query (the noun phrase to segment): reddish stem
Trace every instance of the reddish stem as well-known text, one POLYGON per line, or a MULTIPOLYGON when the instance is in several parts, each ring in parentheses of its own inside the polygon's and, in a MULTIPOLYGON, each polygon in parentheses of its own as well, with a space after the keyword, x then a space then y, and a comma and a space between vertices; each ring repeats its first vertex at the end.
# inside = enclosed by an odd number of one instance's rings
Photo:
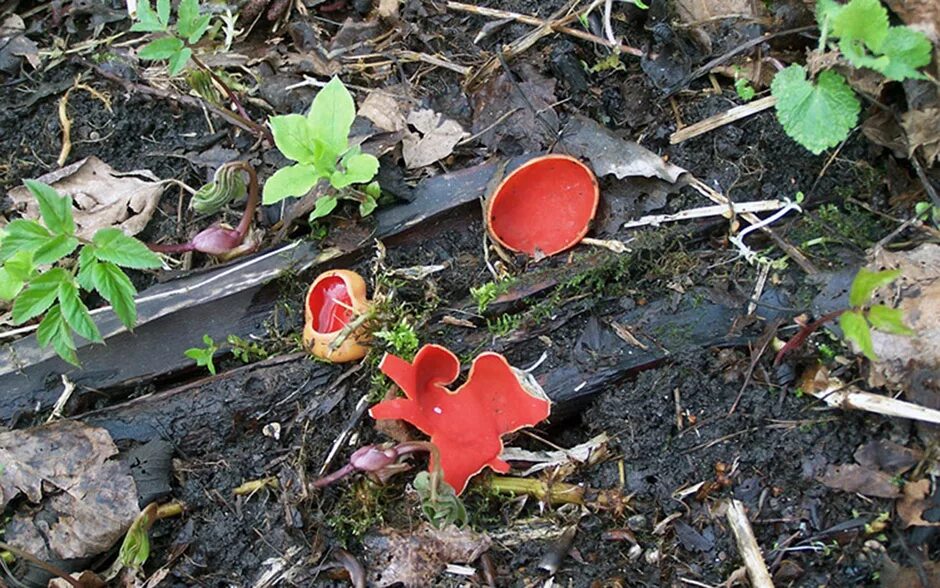
POLYGON ((243 216, 239 224, 236 228, 240 242, 244 239, 247 234, 259 201, 259 189, 256 171, 252 165, 246 162, 240 162, 240 168, 248 174, 249 178, 249 196, 243 216))
POLYGON ((837 318, 849 309, 841 309, 829 313, 806 325, 795 335, 780 349, 775 357, 773 365, 776 366, 780 364, 784 356, 791 351, 802 346, 810 335, 827 323, 837 318))
POLYGON ((273 144, 273 137, 268 129, 264 126, 254 122, 241 103, 234 91, 210 68, 206 65, 193 53, 190 58, 197 66, 205 71, 225 92, 230 101, 234 104, 237 112, 244 121, 253 128, 254 132, 273 144))

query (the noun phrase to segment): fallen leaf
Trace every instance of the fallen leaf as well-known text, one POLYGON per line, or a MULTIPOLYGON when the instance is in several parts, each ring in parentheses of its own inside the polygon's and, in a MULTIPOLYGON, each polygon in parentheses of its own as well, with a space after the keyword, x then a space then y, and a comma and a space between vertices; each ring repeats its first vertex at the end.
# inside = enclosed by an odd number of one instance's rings
POLYGON ((493 77, 469 97, 473 113, 472 132, 479 135, 480 142, 492 150, 512 155, 541 151, 556 139, 559 119, 554 107, 558 100, 555 95, 555 80, 541 75, 536 69, 528 65, 518 67, 519 82, 513 83, 505 72, 498 76, 493 77))
POLYGON ((14 76, 20 70, 21 64, 24 58, 34 70, 39 67, 38 46, 34 41, 25 36, 25 23, 21 17, 14 14, 5 19, 0 28, 0 71, 14 76))
MULTIPOLYGON (((403 105, 404 100, 387 89, 372 91, 360 105, 358 114, 372 121, 375 126, 383 131, 395 132, 404 130, 406 126, 405 109, 403 105)), ((410 110, 410 104, 406 107, 410 110)))
POLYGON ((923 479, 918 481, 907 482, 903 488, 903 494, 896 504, 897 513, 903 523, 902 528, 913 526, 940 526, 940 521, 928 521, 923 518, 924 511, 937 507, 929 497, 931 484, 929 479, 923 479))
POLYGON ((935 44, 940 42, 940 5, 934 0, 885 0, 892 11, 898 15, 904 23, 913 28, 922 32, 930 38, 935 44))
POLYGON ((599 176, 613 175, 618 179, 634 177, 658 178, 674 184, 686 170, 665 161, 659 156, 636 143, 622 139, 589 118, 577 114, 570 122, 563 137, 562 142, 569 154, 590 160, 595 173, 599 176))
POLYGON ((435 585, 435 580, 449 563, 471 563, 490 547, 491 541, 488 536, 452 526, 439 530, 425 524, 409 533, 387 530, 365 536, 362 541, 365 562, 369 573, 369 585, 383 587, 400 583, 407 588, 421 588, 435 585))
POLYGON ((928 108, 920 110, 911 110, 901 115, 901 125, 907 133, 908 156, 912 157, 919 148, 925 164, 928 168, 936 161, 940 161, 940 108, 928 108))
POLYGON ((423 167, 431 164, 449 156, 457 144, 466 134, 460 124, 428 109, 411 111, 406 122, 416 129, 417 133, 407 132, 403 138, 403 157, 408 168, 413 169, 423 167))
POLYGON ((885 588, 933 588, 940 585, 940 563, 927 560, 921 561, 922 571, 928 584, 923 583, 920 572, 916 569, 911 567, 902 567, 891 560, 889 556, 884 556, 882 569, 880 575, 880 587, 885 588))
MULTIPOLYGON (((73 200, 73 214, 77 228, 76 233, 79 238, 90 240, 100 228, 117 227, 132 236, 143 230, 153 215, 163 191, 163 183, 147 169, 124 173, 116 171, 96 157, 92 156, 44 175, 36 179, 55 188, 60 194, 71 195, 73 200)), ((25 187, 21 186, 9 191, 9 195, 17 209, 27 218, 39 219, 38 202, 25 187)))
POLYGON ((902 474, 910 469, 923 458, 923 451, 911 449, 887 440, 876 440, 861 446, 855 452, 854 457, 857 463, 869 469, 881 470, 895 476, 902 474))
POLYGON ((845 464, 841 465, 830 465, 825 472, 817 480, 828 487, 848 492, 856 492, 868 496, 887 498, 896 498, 900 493, 898 486, 892 482, 892 477, 884 472, 869 469, 853 464, 845 464))
POLYGON ((88 426, 76 421, 59 421, 48 425, 0 433, 0 462, 6 467, 0 480, 1 504, 5 508, 21 493, 31 504, 23 505, 5 525, 6 541, 42 559, 67 559, 87 557, 104 552, 120 539, 139 512, 137 488, 126 463, 109 459, 118 452, 107 430, 88 426))
POLYGON ((376 14, 382 19, 397 19, 399 14, 399 6, 402 0, 379 0, 377 9, 376 10, 376 14))
POLYGON ((479 355, 474 361, 466 382, 453 392, 445 387, 456 380, 460 372, 460 361, 448 350, 438 345, 426 345, 419 350, 412 363, 387 353, 379 368, 402 389, 406 397, 383 401, 371 408, 370 413, 374 419, 399 419, 407 421, 429 436, 439 451, 444 480, 459 494, 463 492, 469 479, 487 466, 501 473, 509 472, 509 465, 499 457, 503 449, 502 436, 527 426, 535 425, 548 417, 551 403, 541 390, 527 378, 520 377, 500 354, 487 352, 479 355))

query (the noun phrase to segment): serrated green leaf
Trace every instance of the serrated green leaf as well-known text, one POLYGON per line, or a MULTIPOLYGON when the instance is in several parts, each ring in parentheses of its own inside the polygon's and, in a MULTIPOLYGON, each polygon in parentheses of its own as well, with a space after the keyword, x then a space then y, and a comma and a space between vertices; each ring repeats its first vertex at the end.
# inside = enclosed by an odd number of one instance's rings
POLYGON ((845 311, 839 318, 840 327, 843 331, 845 337, 856 344, 865 356, 872 361, 877 361, 878 359, 874 351, 869 327, 864 317, 860 312, 854 311, 845 311))
POLYGON ((95 287, 92 271, 93 266, 99 262, 94 255, 94 245, 86 245, 79 251, 78 260, 78 270, 76 274, 76 280, 80 287, 87 291, 93 291, 95 287))
POLYGON ((333 187, 340 189, 353 184, 369 182, 374 177, 378 170, 379 166, 379 162, 377 158, 370 154, 358 153, 351 156, 343 158, 342 163, 346 172, 334 172, 330 179, 333 187))
POLYGON ((861 106, 854 93, 841 75, 832 71, 823 71, 815 85, 807 79, 806 69, 798 65, 791 65, 776 74, 771 85, 771 92, 777 99, 776 110, 778 119, 789 136, 815 154, 819 154, 825 149, 836 145, 847 137, 849 132, 856 124, 861 106))
POLYGON ((187 41, 191 44, 197 44, 208 29, 211 19, 211 15, 206 14, 198 18, 193 25, 193 30, 187 37, 187 41))
POLYGON ((858 308, 867 304, 875 290, 891 283, 899 277, 901 273, 900 269, 892 270, 887 270, 876 272, 871 272, 865 268, 861 268, 854 278, 850 287, 849 298, 849 305, 854 308, 858 308))
POLYGON ((176 24, 177 32, 183 37, 188 37, 194 30, 196 22, 199 17, 199 0, 180 0, 177 9, 177 20, 176 24))
POLYGON ((276 203, 288 197, 303 196, 313 188, 320 179, 316 169, 313 165, 305 164, 298 164, 280 169, 265 182, 263 190, 263 204, 268 205, 276 203))
POLYGON ((33 252, 33 259, 35 264, 40 265, 52 263, 72 253, 80 242, 74 237, 66 235, 57 235, 46 242, 33 252))
POLYGON ((72 197, 65 195, 61 195, 51 186, 35 180, 25 180, 24 184, 30 192, 38 201, 41 216, 46 227, 54 234, 74 235, 75 225, 72 212, 72 197))
POLYGON ((873 327, 878 330, 883 332, 901 335, 913 335, 916 333, 904 324, 903 310, 889 307, 885 305, 874 305, 869 309, 867 317, 873 327))
POLYGON ((142 47, 138 52, 138 56, 142 59, 149 60, 154 60, 169 59, 181 51, 184 47, 183 41, 173 36, 167 36, 155 40, 142 47))
POLYGON ((861 40, 873 51, 878 52, 888 33, 889 24, 887 11, 879 0, 852 0, 847 4, 832 17, 832 33, 841 39, 861 40))
POLYGON ((126 328, 132 329, 136 322, 137 315, 134 300, 136 290, 127 275, 117 266, 109 262, 92 265, 91 273, 94 283, 95 289, 111 304, 112 308, 126 328))
POLYGON ((857 68, 870 68, 879 71, 888 66, 890 60, 885 56, 876 56, 868 52, 865 45, 862 41, 855 39, 845 38, 840 40, 839 45, 840 50, 850 63, 857 68))
POLYGON ((157 16, 160 22, 165 26, 167 26, 169 22, 171 4, 170 0, 157 0, 156 4, 156 8, 157 16))
POLYGON ((135 238, 126 235, 122 230, 112 227, 97 230, 92 240, 94 256, 101 261, 111 262, 119 266, 136 269, 152 269, 159 268, 162 264, 158 255, 150 250, 145 244, 135 238))
POLYGON ((20 293, 24 285, 24 281, 13 276, 10 273, 5 267, 0 267, 0 300, 11 301, 20 293))
POLYGON ((192 55, 192 51, 189 47, 184 47, 170 57, 168 64, 168 72, 170 76, 176 76, 185 68, 192 55))
POLYGON ((32 252, 25 250, 20 250, 4 262, 3 266, 11 278, 25 282, 36 276, 35 265, 32 252))
POLYGON ((316 157, 315 146, 310 126, 306 117, 299 114, 291 114, 287 115, 274 116, 269 119, 269 123, 276 146, 285 157, 296 162, 304 164, 315 164, 316 157))
POLYGON ((827 18, 829 21, 829 26, 831 31, 832 21, 836 15, 844 7, 833 0, 818 0, 816 6, 815 15, 820 29, 822 29, 827 18))
POLYGON ((310 214, 308 219, 312 222, 319 218, 325 217, 329 214, 336 208, 338 201, 335 196, 322 196, 316 201, 314 210, 310 214))
POLYGON ((69 326, 79 335, 92 342, 101 342, 102 340, 99 330, 92 319, 87 307, 80 299, 77 284, 72 280, 67 280, 60 283, 58 290, 58 297, 60 309, 63 317, 69 326))
POLYGON ((45 312, 53 303, 57 295, 59 286, 62 282, 71 280, 70 274, 61 268, 53 268, 30 281, 27 287, 15 299, 12 310, 12 317, 14 324, 21 324, 45 312))
POLYGON ((51 343, 59 356, 66 361, 78 367, 79 363, 75 351, 75 345, 69 328, 61 312, 60 306, 56 304, 50 308, 39 325, 37 331, 37 340, 41 346, 45 347, 51 343))
POLYGON ((133 32, 159 32, 166 31, 167 27, 167 22, 161 22, 158 16, 151 6, 149 0, 143 0, 137 4, 136 20, 130 29, 133 32))
POLYGON ((0 250, 0 260, 7 260, 19 251, 28 251, 32 252, 39 248, 51 238, 51 233, 44 227, 35 221, 27 219, 17 219, 10 222, 5 228, 5 233, 0 250))
POLYGON ((916 69, 927 65, 931 62, 932 46, 928 38, 922 33, 905 26, 895 26, 890 28, 886 37, 881 47, 881 51, 887 59, 887 64, 883 67, 874 67, 889 79, 899 81, 910 78, 917 79, 926 79, 926 76, 916 69))
POLYGON ((334 159, 347 150, 349 132, 355 117, 355 104, 351 95, 338 77, 333 77, 330 82, 319 91, 315 97, 307 117, 309 121, 312 136, 322 141, 330 152, 334 154, 334 159))

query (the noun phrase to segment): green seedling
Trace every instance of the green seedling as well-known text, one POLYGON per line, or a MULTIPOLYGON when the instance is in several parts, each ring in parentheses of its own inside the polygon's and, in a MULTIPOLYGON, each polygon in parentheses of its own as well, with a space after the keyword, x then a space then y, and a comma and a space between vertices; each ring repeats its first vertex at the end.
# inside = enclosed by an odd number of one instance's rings
POLYGON ((846 338, 854 342, 862 351, 865 356, 872 361, 878 360, 873 348, 871 337, 870 327, 888 333, 911 336, 915 333, 903 323, 903 311, 881 304, 869 304, 874 291, 895 281, 900 275, 900 270, 891 270, 872 272, 862 268, 853 280, 849 294, 850 309, 843 312, 839 317, 839 324, 846 338))
POLYGON ((435 492, 431 491, 432 479, 430 472, 422 471, 417 474, 412 484, 421 501, 421 508, 423 513, 433 527, 441 529, 454 525, 461 527, 465 527, 468 521, 468 516, 466 508, 451 486, 441 479, 435 492))
POLYGON ((71 196, 63 196, 50 186, 34 180, 27 180, 23 183, 38 202, 42 223, 27 219, 14 219, 0 233, 0 298, 13 301, 12 316, 14 324, 21 324, 41 316, 36 336, 41 347, 52 345, 58 355, 73 365, 78 365, 73 332, 94 343, 104 342, 81 296, 82 291, 96 292, 110 303, 116 315, 129 330, 136 324, 135 287, 121 268, 152 269, 161 267, 160 258, 139 241, 112 227, 99 229, 90 241, 77 238, 71 196))
POLYGON ((934 206, 931 202, 923 201, 915 204, 915 213, 919 219, 925 222, 930 222, 936 226, 940 226, 940 206, 934 206))
POLYGON ((402 320, 390 329, 373 332, 373 336, 379 339, 386 341, 389 345, 393 354, 406 359, 413 358, 419 346, 419 340, 417 334, 412 326, 406 320, 402 320))
MULTIPOLYGON (((925 35, 906 26, 889 26, 888 13, 879 0, 852 0, 846 4, 839 4, 832 0, 817 0, 816 16, 821 32, 820 41, 815 56, 819 62, 827 50, 837 50, 853 67, 873 69, 892 81, 926 78, 918 69, 931 62, 932 45, 925 35), (828 41, 836 39, 839 43, 828 46, 828 41)), ((859 101, 843 75, 823 65, 817 75, 816 68, 793 64, 777 73, 771 85, 771 94, 777 98, 776 114, 787 134, 816 155, 842 142, 857 123, 860 107, 859 101)))
POLYGON ((206 367, 212 376, 216 374, 216 368, 214 364, 214 355, 219 349, 212 337, 205 333, 202 339, 205 347, 196 347, 190 348, 185 351, 185 356, 194 360, 197 366, 206 367))
POLYGON ((293 114, 271 117, 269 121, 276 146, 285 157, 297 163, 279 170, 265 183, 263 191, 263 204, 270 205, 289 197, 304 196, 322 180, 327 180, 333 190, 317 199, 314 210, 310 215, 310 222, 330 214, 336 207, 340 198, 358 201, 360 216, 367 216, 376 208, 380 190, 378 182, 371 182, 378 171, 379 163, 375 156, 361 152, 359 146, 349 146, 349 134, 356 112, 352 96, 340 80, 335 76, 316 96, 307 115, 293 114))
POLYGON ((192 46, 200 41, 208 29, 212 17, 208 14, 201 14, 198 0, 181 0, 178 6, 176 22, 171 26, 169 22, 171 4, 170 0, 156 0, 156 11, 151 7, 150 0, 143 0, 137 7, 136 21, 129 30, 136 32, 166 33, 142 47, 138 52, 140 58, 148 60, 167 60, 171 77, 177 75, 182 71, 193 56, 192 46))
POLYGON ((243 363, 250 363, 255 360, 262 360, 268 357, 269 353, 257 343, 243 339, 235 335, 229 335, 226 340, 231 347, 231 350, 234 357, 243 363))
POLYGON ((756 92, 747 79, 743 78, 737 78, 734 83, 734 87, 737 94, 742 101, 747 102, 751 101, 756 96, 756 92))
POLYGON ((513 283, 513 279, 506 279, 496 282, 488 282, 476 287, 471 287, 470 290, 471 297, 476 301, 479 314, 484 314, 490 304, 503 294, 506 293, 513 283))

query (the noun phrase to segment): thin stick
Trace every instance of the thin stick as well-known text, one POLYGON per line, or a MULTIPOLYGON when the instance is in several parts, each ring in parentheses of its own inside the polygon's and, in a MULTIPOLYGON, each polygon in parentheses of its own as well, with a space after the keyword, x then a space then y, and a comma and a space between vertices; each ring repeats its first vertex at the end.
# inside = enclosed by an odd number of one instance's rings
POLYGON ((708 132, 773 107, 776 103, 776 97, 768 96, 749 103, 735 107, 676 131, 670 137, 670 144, 676 144, 708 132))
POLYGON ((726 515, 728 522, 734 535, 739 552, 743 560, 752 584, 753 588, 775 588, 772 580, 754 535, 743 505, 740 501, 732 499, 728 504, 726 515))
POLYGON ((763 200, 750 202, 734 203, 733 208, 726 204, 689 209, 672 214, 650 215, 625 223, 622 228, 629 229, 651 225, 657 226, 663 223, 719 216, 725 216, 731 211, 738 214, 778 210, 785 205, 781 200, 763 200))
POLYGON ((807 390, 807 393, 824 402, 831 407, 846 410, 861 410, 886 416, 903 418, 936 424, 940 424, 940 410, 929 408, 912 403, 876 394, 861 391, 853 387, 842 388, 842 382, 835 378, 830 378, 828 385, 822 390, 807 390))

